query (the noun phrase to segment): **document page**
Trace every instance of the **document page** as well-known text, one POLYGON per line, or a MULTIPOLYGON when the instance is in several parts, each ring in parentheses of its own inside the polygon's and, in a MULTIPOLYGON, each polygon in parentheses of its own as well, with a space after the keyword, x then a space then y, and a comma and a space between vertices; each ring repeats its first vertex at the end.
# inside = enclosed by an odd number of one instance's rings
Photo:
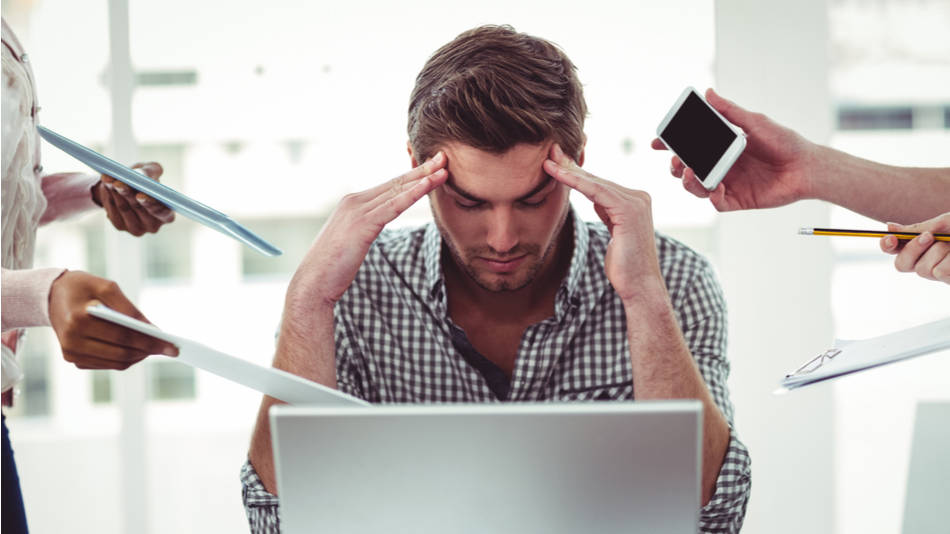
POLYGON ((195 341, 165 332, 153 325, 139 321, 102 305, 88 307, 87 311, 95 317, 121 325, 131 329, 174 344, 179 348, 179 356, 171 359, 214 374, 243 385, 290 404, 301 405, 370 405, 363 400, 279 369, 262 366, 210 348, 195 341))

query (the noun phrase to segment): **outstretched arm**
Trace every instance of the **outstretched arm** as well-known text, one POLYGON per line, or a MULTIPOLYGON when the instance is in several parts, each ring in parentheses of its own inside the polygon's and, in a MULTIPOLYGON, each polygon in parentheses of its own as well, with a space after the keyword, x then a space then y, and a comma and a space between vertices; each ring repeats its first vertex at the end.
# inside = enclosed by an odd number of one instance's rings
MULTIPOLYGON (((934 217, 950 209, 950 168, 919 168, 890 166, 864 159, 809 141, 794 131, 776 123, 761 113, 751 112, 709 90, 705 93, 707 101, 729 121, 744 129, 747 135, 747 147, 719 186, 711 192, 704 189, 693 172, 676 156, 672 157, 671 174, 682 179, 684 188, 696 196, 709 199, 718 211, 727 211, 778 207, 803 199, 822 199, 883 222, 891 221, 908 224, 934 217)), ((658 139, 651 144, 656 149, 666 149, 658 139)))

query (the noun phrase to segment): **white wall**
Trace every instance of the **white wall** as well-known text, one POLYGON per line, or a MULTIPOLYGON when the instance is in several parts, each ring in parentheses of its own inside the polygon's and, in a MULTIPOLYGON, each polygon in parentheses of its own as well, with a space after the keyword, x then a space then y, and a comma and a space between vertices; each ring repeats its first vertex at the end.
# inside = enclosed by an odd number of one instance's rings
MULTIPOLYGON (((732 387, 738 430, 750 450, 752 461, 752 494, 744 530, 748 532, 791 533, 832 533, 835 501, 833 478, 833 396, 828 388, 805 389, 782 397, 771 395, 784 373, 825 348, 833 340, 829 297, 832 252, 827 241, 803 239, 795 234, 800 226, 822 226, 827 219, 828 207, 811 203, 801 203, 781 209, 725 214, 719 218, 719 241, 723 283, 730 312, 730 356, 733 364, 732 387)), ((723 95, 747 107, 766 114, 818 142, 827 141, 831 130, 831 105, 828 86, 828 38, 826 0, 801 0, 794 2, 747 0, 719 0, 716 4, 717 55, 715 73, 717 86, 723 95)))

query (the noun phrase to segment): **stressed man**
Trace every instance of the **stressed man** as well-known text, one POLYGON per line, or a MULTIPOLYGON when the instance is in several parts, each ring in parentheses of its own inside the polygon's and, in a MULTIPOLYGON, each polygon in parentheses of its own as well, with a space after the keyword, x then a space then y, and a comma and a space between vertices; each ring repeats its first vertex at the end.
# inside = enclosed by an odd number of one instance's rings
MULTIPOLYGON (((376 403, 426 403, 570 400, 699 399, 703 405, 702 489, 701 532, 736 532, 741 526, 750 489, 749 456, 732 429, 732 409, 727 390, 726 315, 722 294, 707 261, 678 242, 654 232, 649 196, 583 171, 586 105, 573 63, 555 45, 506 27, 486 26, 467 31, 434 53, 418 76, 409 105, 408 148, 413 170, 372 189, 345 197, 325 225, 289 284, 274 366, 376 403), (434 223, 416 229, 384 230, 386 225, 423 196, 429 197, 434 223), (602 222, 580 222, 568 201, 571 189, 591 200, 602 222)), ((264 397, 242 476, 245 508, 254 533, 278 530, 278 501, 267 413, 276 400, 264 397)))

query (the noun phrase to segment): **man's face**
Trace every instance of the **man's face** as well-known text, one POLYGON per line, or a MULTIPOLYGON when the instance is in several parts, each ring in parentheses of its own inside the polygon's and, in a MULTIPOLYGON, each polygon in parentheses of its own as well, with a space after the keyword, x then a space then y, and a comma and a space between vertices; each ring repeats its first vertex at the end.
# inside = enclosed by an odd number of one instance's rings
POLYGON ((551 141, 539 145, 519 144, 503 154, 494 154, 457 143, 452 143, 442 147, 447 157, 449 177, 445 184, 429 194, 434 219, 458 267, 483 289, 494 292, 518 290, 530 284, 542 270, 551 264, 559 233, 569 212, 568 189, 545 173, 542 166, 549 153, 551 141))

